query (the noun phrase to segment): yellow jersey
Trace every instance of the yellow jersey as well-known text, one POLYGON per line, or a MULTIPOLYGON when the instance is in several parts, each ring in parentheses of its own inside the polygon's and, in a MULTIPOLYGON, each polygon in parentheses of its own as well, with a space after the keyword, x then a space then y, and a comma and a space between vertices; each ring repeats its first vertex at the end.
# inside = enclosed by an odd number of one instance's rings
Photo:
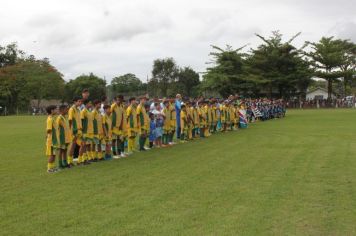
POLYGON ((137 129, 138 125, 137 127, 137 121, 136 108, 131 105, 126 109, 127 124, 127 128, 132 129, 137 129))
POLYGON ((70 139, 70 133, 69 126, 67 122, 67 121, 63 115, 59 115, 56 120, 56 123, 58 131, 58 139, 59 145, 60 147, 64 145, 69 144, 71 140, 70 139))
POLYGON ((109 116, 106 114, 105 113, 102 117, 103 126, 104 126, 106 132, 105 136, 107 140, 110 140, 112 136, 112 122, 111 115, 109 116))
POLYGON ((91 112, 86 108, 85 108, 81 111, 80 116, 80 117, 82 121, 82 130, 83 134, 92 135, 94 134, 93 123, 93 116, 92 112, 91 112))
POLYGON ((80 112, 78 108, 74 105, 69 109, 68 114, 68 120, 71 121, 72 124, 70 128, 73 135, 75 135, 79 132, 77 131, 82 129, 82 125, 80 117, 80 112))
POLYGON ((148 123, 147 116, 148 116, 146 111, 144 105, 140 103, 137 107, 136 112, 136 113, 138 117, 138 125, 139 129, 149 130, 148 129, 148 125, 147 121, 148 123))
POLYGON ((103 125, 102 116, 98 110, 96 109, 95 109, 90 113, 92 113, 93 119, 93 127, 94 135, 96 135, 103 136, 104 132, 103 131, 103 125))
POLYGON ((46 130, 47 134, 46 143, 47 147, 57 147, 58 143, 57 128, 52 115, 50 115, 47 117, 46 126, 46 130))

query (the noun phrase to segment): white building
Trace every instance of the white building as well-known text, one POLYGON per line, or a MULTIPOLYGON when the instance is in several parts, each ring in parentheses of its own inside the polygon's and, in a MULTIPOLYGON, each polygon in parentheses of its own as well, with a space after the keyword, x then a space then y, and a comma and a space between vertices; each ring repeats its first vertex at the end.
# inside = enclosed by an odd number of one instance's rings
MULTIPOLYGON (((307 91, 306 95, 306 99, 308 100, 319 99, 317 100, 327 99, 328 97, 328 91, 326 89, 318 87, 319 88, 312 89, 314 90, 307 91)), ((334 99, 336 98, 335 94, 331 93, 333 94, 331 95, 332 99, 334 99)))

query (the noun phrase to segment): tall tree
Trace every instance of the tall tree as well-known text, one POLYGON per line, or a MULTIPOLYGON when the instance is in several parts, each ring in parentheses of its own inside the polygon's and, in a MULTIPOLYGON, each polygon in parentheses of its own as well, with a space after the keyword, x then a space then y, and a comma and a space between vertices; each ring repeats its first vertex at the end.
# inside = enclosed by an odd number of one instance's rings
POLYGON ((0 44, 0 68, 3 67, 10 65, 13 65, 20 59, 24 56, 24 54, 20 49, 19 51, 18 47, 16 43, 12 43, 5 46, 1 46, 0 44))
POLYGON ((192 96, 197 89, 197 87, 200 83, 199 76, 199 74, 195 72, 192 68, 188 67, 183 67, 185 68, 180 69, 178 75, 178 83, 183 89, 183 91, 179 92, 187 96, 192 96))
POLYGON ((211 46, 215 51, 211 52, 209 56, 212 56, 212 60, 210 64, 214 65, 208 68, 207 69, 207 73, 203 77, 203 82, 201 87, 205 90, 205 89, 218 91, 222 96, 226 96, 230 94, 233 94, 242 90, 244 82, 246 82, 244 79, 244 62, 246 54, 240 52, 245 47, 242 47, 234 50, 231 46, 227 45, 226 49, 222 49, 216 46, 211 46))
POLYGON ((334 81, 343 76, 339 69, 343 64, 344 55, 344 51, 343 44, 338 40, 333 37, 323 37, 317 42, 305 42, 311 46, 311 52, 305 53, 311 60, 312 65, 315 69, 315 75, 326 80, 328 84, 328 99, 331 99, 333 84, 334 81))
POLYGON ((90 95, 89 99, 99 99, 106 94, 106 81, 103 79, 97 76, 92 73, 88 74, 90 75, 82 75, 73 80, 71 80, 65 85, 66 99, 67 101, 71 101, 74 96, 79 96, 81 93, 83 89, 89 89, 90 95))
POLYGON ((156 59, 153 64, 152 76, 154 80, 156 80, 161 91, 161 95, 165 97, 168 95, 168 92, 170 84, 176 81, 178 77, 178 75, 179 69, 175 62, 173 58, 168 58, 164 59, 156 59))
POLYGON ((251 56, 247 59, 248 69, 247 68, 248 78, 260 85, 267 93, 269 97, 272 97, 274 91, 278 91, 278 97, 289 97, 291 94, 296 92, 297 88, 303 93, 310 82, 312 75, 307 61, 302 59, 302 49, 298 49, 291 44, 294 39, 300 35, 300 32, 287 41, 283 43, 282 36, 278 31, 273 31, 271 37, 267 38, 257 34, 257 36, 264 42, 256 48, 258 49, 251 49, 251 56))
POLYGON ((143 89, 143 85, 142 81, 133 74, 128 73, 124 75, 113 78, 111 82, 111 87, 114 94, 120 93, 124 94, 137 95, 137 93, 142 91, 143 89))
POLYGON ((6 102, 6 104, 9 108, 10 113, 12 113, 19 108, 26 108, 30 99, 37 99, 37 105, 38 107, 42 99, 59 99, 63 98, 64 86, 64 81, 61 74, 50 64, 49 59, 37 60, 32 57, 28 59, 22 59, 15 64, 0 68, 0 95, 6 102))
POLYGON ((339 40, 339 42, 343 51, 342 62, 339 68, 341 72, 343 77, 344 87, 344 94, 346 97, 347 93, 347 88, 348 84, 351 88, 352 86, 352 81, 356 76, 356 44, 347 40, 339 40))

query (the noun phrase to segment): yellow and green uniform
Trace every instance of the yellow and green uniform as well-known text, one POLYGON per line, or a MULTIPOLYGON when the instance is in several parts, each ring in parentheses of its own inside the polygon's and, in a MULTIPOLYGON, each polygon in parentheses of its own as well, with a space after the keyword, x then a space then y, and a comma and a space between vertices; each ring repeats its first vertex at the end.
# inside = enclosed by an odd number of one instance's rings
POLYGON ((54 150, 58 147, 58 143, 57 128, 52 115, 50 115, 47 117, 46 126, 47 135, 46 142, 46 156, 50 156, 54 155, 54 150))
POLYGON ((68 119, 72 124, 70 128, 70 131, 72 140, 74 140, 76 138, 78 145, 80 145, 80 139, 82 135, 82 124, 80 116, 80 110, 74 105, 69 109, 68 114, 68 119))
POLYGON ((92 111, 93 121, 93 128, 94 138, 97 144, 102 140, 103 140, 104 136, 103 125, 102 115, 100 113, 97 109, 95 109, 92 111))
POLYGON ((66 149, 71 140, 70 132, 67 120, 66 119, 63 115, 59 115, 56 120, 56 123, 58 131, 57 133, 58 135, 58 147, 61 149, 66 149))
POLYGON ((199 118, 200 128, 205 128, 206 126, 206 113, 204 109, 204 107, 198 107, 197 110, 198 108, 198 112, 199 118))
POLYGON ((197 107, 193 107, 193 114, 194 128, 199 128, 200 126, 200 124, 199 111, 198 112, 199 108, 197 107))
POLYGON ((187 112, 182 110, 180 112, 180 123, 181 135, 181 139, 184 139, 188 137, 188 127, 187 116, 187 112))
POLYGON ((124 131, 126 127, 125 128, 126 123, 125 118, 125 113, 123 107, 123 106, 113 103, 111 106, 111 110, 112 126, 112 130, 113 138, 116 139, 116 138, 124 135, 124 131))
POLYGON ((143 104, 140 103, 137 107, 136 111, 138 120, 138 131, 140 136, 139 139, 139 149, 142 150, 144 149, 145 141, 146 143, 146 138, 149 133, 149 120, 148 115, 143 104))
POLYGON ((88 142, 92 142, 94 137, 93 118, 93 114, 86 108, 85 108, 81 111, 80 115, 82 122, 82 130, 84 141, 88 142))
POLYGON ((171 120, 170 123, 171 121, 171 128, 172 132, 175 132, 177 124, 176 121, 176 112, 174 104, 170 103, 169 107, 171 120))
POLYGON ((172 128, 172 109, 171 111, 170 107, 164 107, 162 113, 163 111, 163 113, 165 117, 163 127, 164 134, 169 134, 172 130, 173 126, 172 128))
POLYGON ((128 137, 135 137, 137 132, 138 126, 137 121, 136 108, 131 105, 126 109, 127 125, 127 131, 128 137))
POLYGON ((104 114, 102 118, 103 124, 105 128, 106 132, 105 136, 104 138, 106 143, 110 143, 112 140, 112 120, 111 115, 109 116, 106 114, 104 114))
POLYGON ((217 110, 215 105, 213 105, 211 109, 212 117, 212 125, 215 127, 217 123, 217 110))
POLYGON ((129 106, 128 106, 126 110, 127 122, 127 126, 128 144, 128 152, 132 152, 134 148, 134 144, 137 131, 138 127, 137 125, 137 121, 136 108, 131 105, 129 106))
POLYGON ((146 117, 148 116, 146 111, 144 105, 140 103, 137 107, 136 112, 138 119, 137 123, 138 129, 139 134, 141 135, 143 134, 147 134, 148 130, 148 121, 146 117))
POLYGON ((220 108, 220 116, 221 122, 223 125, 226 121, 226 107, 225 105, 221 105, 220 108))
POLYGON ((193 120, 193 108, 189 106, 187 106, 186 111, 187 115, 188 129, 188 139, 192 139, 192 131, 194 127, 193 120))

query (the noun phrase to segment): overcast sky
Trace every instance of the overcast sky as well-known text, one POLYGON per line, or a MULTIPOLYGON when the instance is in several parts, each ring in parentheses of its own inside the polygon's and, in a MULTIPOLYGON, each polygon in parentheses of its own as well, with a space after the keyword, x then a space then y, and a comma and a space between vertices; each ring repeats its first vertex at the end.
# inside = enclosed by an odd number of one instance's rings
POLYGON ((40 0, 5 0, 0 2, 0 46, 12 42, 18 42, 20 49, 39 58, 48 57, 52 63, 63 73, 66 80, 73 79, 80 74, 92 72, 104 78, 109 82, 114 76, 132 72, 144 81, 151 73, 153 60, 158 58, 173 57, 180 66, 190 66, 199 73, 205 71, 212 44, 223 47, 227 44, 238 47, 248 44, 253 47, 262 42, 253 34, 257 33, 268 36, 272 30, 279 30, 288 38, 301 30, 302 34, 295 42, 297 46, 302 45, 305 40, 316 41, 322 37, 331 35, 356 41, 356 0, 200 0, 40 0))

